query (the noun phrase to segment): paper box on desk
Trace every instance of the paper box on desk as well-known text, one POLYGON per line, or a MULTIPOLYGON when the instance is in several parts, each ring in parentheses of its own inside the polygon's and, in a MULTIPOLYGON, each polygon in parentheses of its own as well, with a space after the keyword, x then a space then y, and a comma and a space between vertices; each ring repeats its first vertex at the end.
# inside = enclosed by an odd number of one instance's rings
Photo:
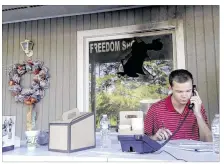
POLYGON ((14 149, 15 143, 15 126, 16 116, 3 116, 2 119, 2 152, 4 152, 9 151, 14 149))
POLYGON ((56 121, 49 123, 49 151, 65 152, 68 153, 87 149, 96 147, 95 146, 95 130, 94 115, 93 113, 85 112, 79 113, 78 109, 74 109, 64 113, 61 120, 56 121))
POLYGON ((144 133, 143 113, 142 111, 120 111, 120 119, 118 134, 121 135, 143 135, 144 133))

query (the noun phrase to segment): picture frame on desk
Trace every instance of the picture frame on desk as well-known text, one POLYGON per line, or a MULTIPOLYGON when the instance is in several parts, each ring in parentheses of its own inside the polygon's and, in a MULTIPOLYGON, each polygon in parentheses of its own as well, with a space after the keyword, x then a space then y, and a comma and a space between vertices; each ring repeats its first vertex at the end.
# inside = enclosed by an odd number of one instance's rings
POLYGON ((2 119, 2 152, 11 151, 9 150, 14 150, 15 142, 15 128, 16 116, 3 116, 2 119))

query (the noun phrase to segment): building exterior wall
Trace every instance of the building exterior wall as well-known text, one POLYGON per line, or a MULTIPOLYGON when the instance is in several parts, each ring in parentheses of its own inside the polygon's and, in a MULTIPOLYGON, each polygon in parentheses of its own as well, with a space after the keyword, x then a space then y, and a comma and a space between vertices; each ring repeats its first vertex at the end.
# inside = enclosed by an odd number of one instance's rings
MULTIPOLYGON (((195 82, 208 115, 210 122, 213 118, 215 113, 219 113, 219 21, 219 6, 147 6, 147 7, 100 13, 48 19, 6 24, 2 25, 3 35, 2 47, 3 49, 2 62, 3 66, 2 73, 2 98, 3 106, 2 104, 3 115, 16 115, 16 135, 25 138, 24 132, 26 128, 26 111, 28 107, 20 103, 16 103, 8 90, 8 82, 7 67, 18 62, 21 63, 27 59, 20 46, 20 42, 26 39, 31 39, 34 43, 34 51, 33 60, 38 59, 44 61, 44 65, 49 68, 50 78, 50 88, 46 90, 44 98, 35 106, 38 111, 37 124, 37 129, 48 129, 48 123, 61 117, 62 113, 77 106, 76 97, 80 95, 77 93, 76 80, 77 70, 76 66, 77 56, 77 31, 83 30, 100 29, 112 27, 116 27, 143 24, 153 22, 160 22, 175 19, 183 19, 184 24, 185 52, 186 69, 190 70, 194 76, 195 82)), ((33 75, 25 74, 22 78, 21 86, 30 87, 33 75)))

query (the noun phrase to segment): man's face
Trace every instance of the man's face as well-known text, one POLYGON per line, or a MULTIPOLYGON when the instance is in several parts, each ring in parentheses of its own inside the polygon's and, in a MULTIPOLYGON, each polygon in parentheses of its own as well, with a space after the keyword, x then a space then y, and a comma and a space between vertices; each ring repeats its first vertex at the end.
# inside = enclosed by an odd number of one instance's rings
POLYGON ((186 105, 190 98, 191 98, 192 92, 192 82, 193 81, 189 80, 186 82, 182 83, 178 83, 175 81, 173 81, 172 91, 173 95, 172 95, 175 100, 181 104, 186 105))

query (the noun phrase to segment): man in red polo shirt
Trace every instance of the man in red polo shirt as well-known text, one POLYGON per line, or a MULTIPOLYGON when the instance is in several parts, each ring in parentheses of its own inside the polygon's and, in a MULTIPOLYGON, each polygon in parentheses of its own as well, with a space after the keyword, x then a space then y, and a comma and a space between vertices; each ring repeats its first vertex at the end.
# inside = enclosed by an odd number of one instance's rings
POLYGON ((189 114, 186 119, 179 131, 171 139, 189 139, 205 141, 210 142, 212 141, 212 135, 210 130, 208 126, 208 122, 205 110, 203 106, 200 98, 197 91, 195 89, 195 96, 192 95, 193 77, 189 71, 182 69, 172 71, 169 77, 169 81, 170 87, 172 94, 166 98, 152 105, 149 109, 145 118, 144 123, 144 127, 145 133, 149 135, 151 139, 156 140, 166 140, 177 128, 181 120, 183 120, 188 111, 188 106, 190 103, 194 103, 193 110, 189 111, 189 114))

